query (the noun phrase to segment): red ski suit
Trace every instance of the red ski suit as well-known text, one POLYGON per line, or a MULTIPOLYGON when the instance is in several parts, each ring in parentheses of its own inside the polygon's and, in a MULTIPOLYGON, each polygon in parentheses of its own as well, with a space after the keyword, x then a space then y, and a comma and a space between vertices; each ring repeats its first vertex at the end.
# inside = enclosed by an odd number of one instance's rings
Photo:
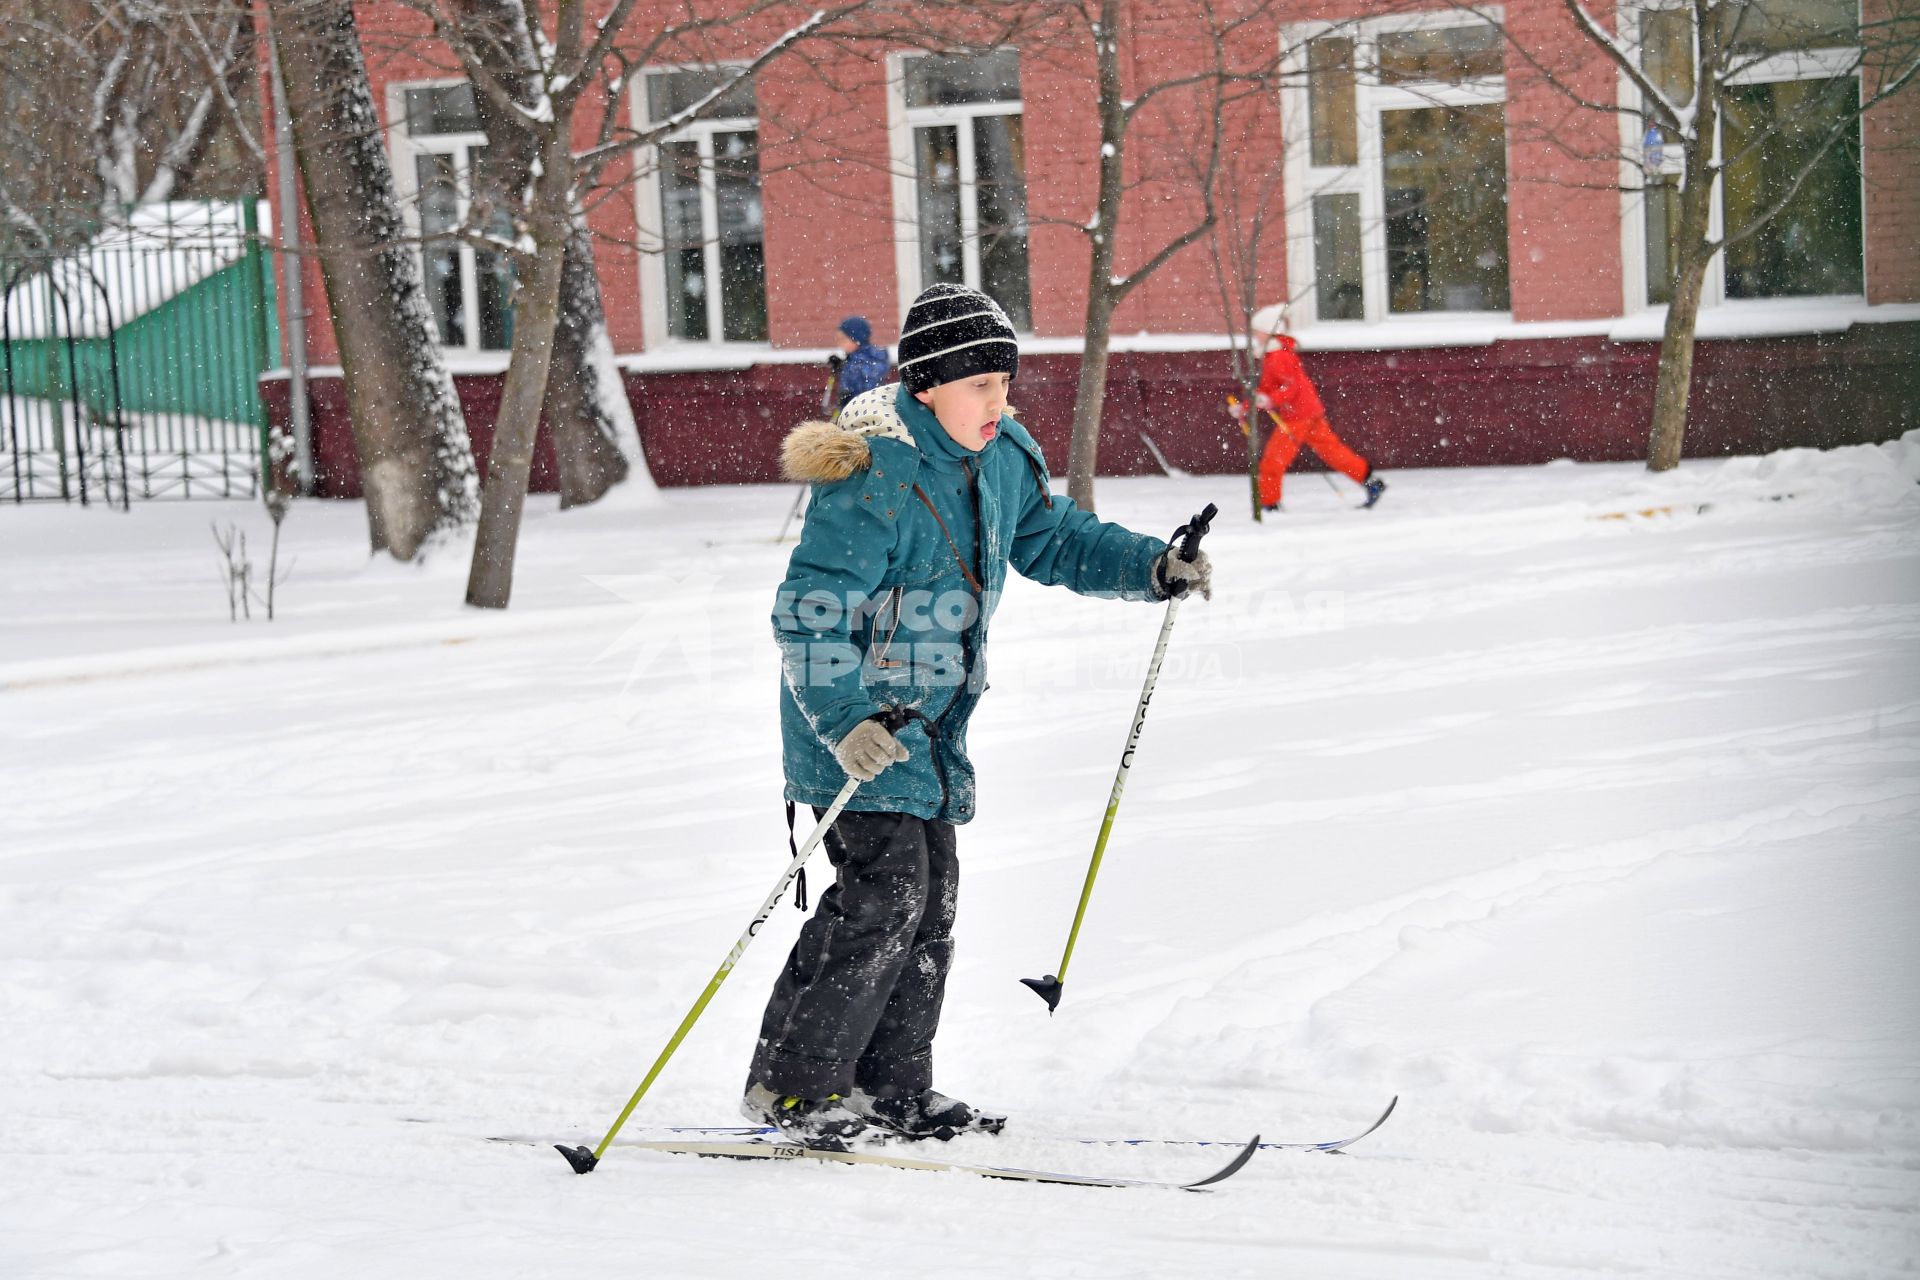
POLYGON ((1263 362, 1259 390, 1278 420, 1264 448, 1259 469, 1260 502, 1269 507, 1281 502, 1283 476, 1304 444, 1324 462, 1361 484, 1371 475, 1371 465, 1342 442, 1327 423, 1324 407, 1298 356, 1298 342, 1288 335, 1275 335, 1263 362))

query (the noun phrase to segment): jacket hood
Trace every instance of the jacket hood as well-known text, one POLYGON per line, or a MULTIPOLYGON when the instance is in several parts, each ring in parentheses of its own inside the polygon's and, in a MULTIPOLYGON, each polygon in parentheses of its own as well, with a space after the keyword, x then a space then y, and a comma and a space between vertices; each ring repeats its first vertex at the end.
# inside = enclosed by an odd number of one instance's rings
POLYGON ((862 316, 850 316, 842 321, 839 326, 839 331, 858 344, 867 345, 871 340, 872 330, 870 322, 862 316))
POLYGON ((809 421, 795 427, 782 444, 781 471, 788 480, 803 483, 834 483, 870 466, 872 438, 890 438, 917 447, 895 404, 896 384, 884 384, 854 397, 842 408, 837 422, 809 421))

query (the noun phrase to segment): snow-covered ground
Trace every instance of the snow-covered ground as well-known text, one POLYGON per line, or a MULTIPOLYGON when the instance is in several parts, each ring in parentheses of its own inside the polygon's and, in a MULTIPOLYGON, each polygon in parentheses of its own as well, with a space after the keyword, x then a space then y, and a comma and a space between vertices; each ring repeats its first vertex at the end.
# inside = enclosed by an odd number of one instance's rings
MULTIPOLYGON (((1006 1136, 957 1143, 966 1157, 1117 1173, 1183 1176, 1218 1160, 1211 1152, 1073 1146, 1070 1136, 1337 1138, 1401 1096, 1397 1116, 1346 1157, 1267 1153, 1213 1195, 1037 1187, 878 1169, 746 1165, 619 1151, 584 1179, 547 1148, 483 1143, 498 1133, 595 1143, 785 864, 769 613, 789 488, 669 490, 654 505, 529 514, 513 610, 482 617, 460 607, 465 566, 368 563, 358 508, 306 503, 288 518, 278 621, 229 625, 208 520, 241 522, 264 562, 267 519, 248 504, 0 510, 0 1277, 842 1276, 1883 1277, 1915 1272, 1920 1177, 1920 436, 1886 447, 1695 464, 1656 480, 1634 466, 1394 473, 1382 507, 1357 513, 1317 475, 1291 477, 1287 515, 1255 528, 1234 478, 1102 482, 1104 514, 1163 534, 1209 498, 1228 509, 1211 543, 1220 594, 1184 609, 1057 1016, 1015 981, 1055 968, 1161 611, 1016 585, 995 623, 993 689, 973 727, 983 816, 965 831, 960 946, 938 1058, 942 1088, 1013 1114, 1006 1136)), ((629 1125, 730 1121, 762 1001, 800 919, 781 908, 629 1125)))

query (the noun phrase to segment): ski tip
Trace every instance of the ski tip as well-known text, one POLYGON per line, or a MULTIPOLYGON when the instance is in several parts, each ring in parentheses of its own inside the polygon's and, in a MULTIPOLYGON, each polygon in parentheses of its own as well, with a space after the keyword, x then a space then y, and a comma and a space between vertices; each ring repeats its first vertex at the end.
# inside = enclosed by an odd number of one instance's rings
POLYGON ((563 1155, 575 1173, 584 1175, 593 1171, 597 1167, 598 1159, 590 1149, 584 1146, 570 1147, 556 1143, 554 1148, 563 1155))
POLYGON ((1223 1181, 1237 1173, 1251 1160, 1260 1147, 1261 1136, 1256 1134, 1225 1167, 1206 1178, 1191 1183, 1183 1184, 1183 1189, 1196 1190, 1223 1181))
POLYGON ((1022 984, 1030 988, 1045 1001, 1049 1009, 1050 1014, 1056 1009, 1062 994, 1062 983, 1056 975, 1049 975, 1040 979, 1024 978, 1020 980, 1022 984))
POLYGON ((1317 1149, 1332 1154, 1344 1154, 1345 1148, 1369 1136, 1383 1126, 1396 1109, 1400 1097, 1395 1095, 1381 1114, 1368 1128, 1353 1136, 1339 1141, 1320 1145, 1317 1149))

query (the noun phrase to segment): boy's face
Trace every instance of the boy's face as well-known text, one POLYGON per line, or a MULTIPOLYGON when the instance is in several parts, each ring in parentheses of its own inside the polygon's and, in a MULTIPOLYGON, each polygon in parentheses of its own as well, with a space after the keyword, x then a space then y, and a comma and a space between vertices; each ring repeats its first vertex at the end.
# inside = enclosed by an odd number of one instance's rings
POLYGON ((930 390, 915 393, 916 398, 931 409, 942 426, 957 443, 970 450, 981 450, 997 434, 997 424, 1007 405, 1011 376, 1003 371, 974 375, 939 385, 930 390))
POLYGON ((849 355, 859 348, 859 344, 846 334, 840 332, 837 336, 837 344, 842 353, 849 355))

